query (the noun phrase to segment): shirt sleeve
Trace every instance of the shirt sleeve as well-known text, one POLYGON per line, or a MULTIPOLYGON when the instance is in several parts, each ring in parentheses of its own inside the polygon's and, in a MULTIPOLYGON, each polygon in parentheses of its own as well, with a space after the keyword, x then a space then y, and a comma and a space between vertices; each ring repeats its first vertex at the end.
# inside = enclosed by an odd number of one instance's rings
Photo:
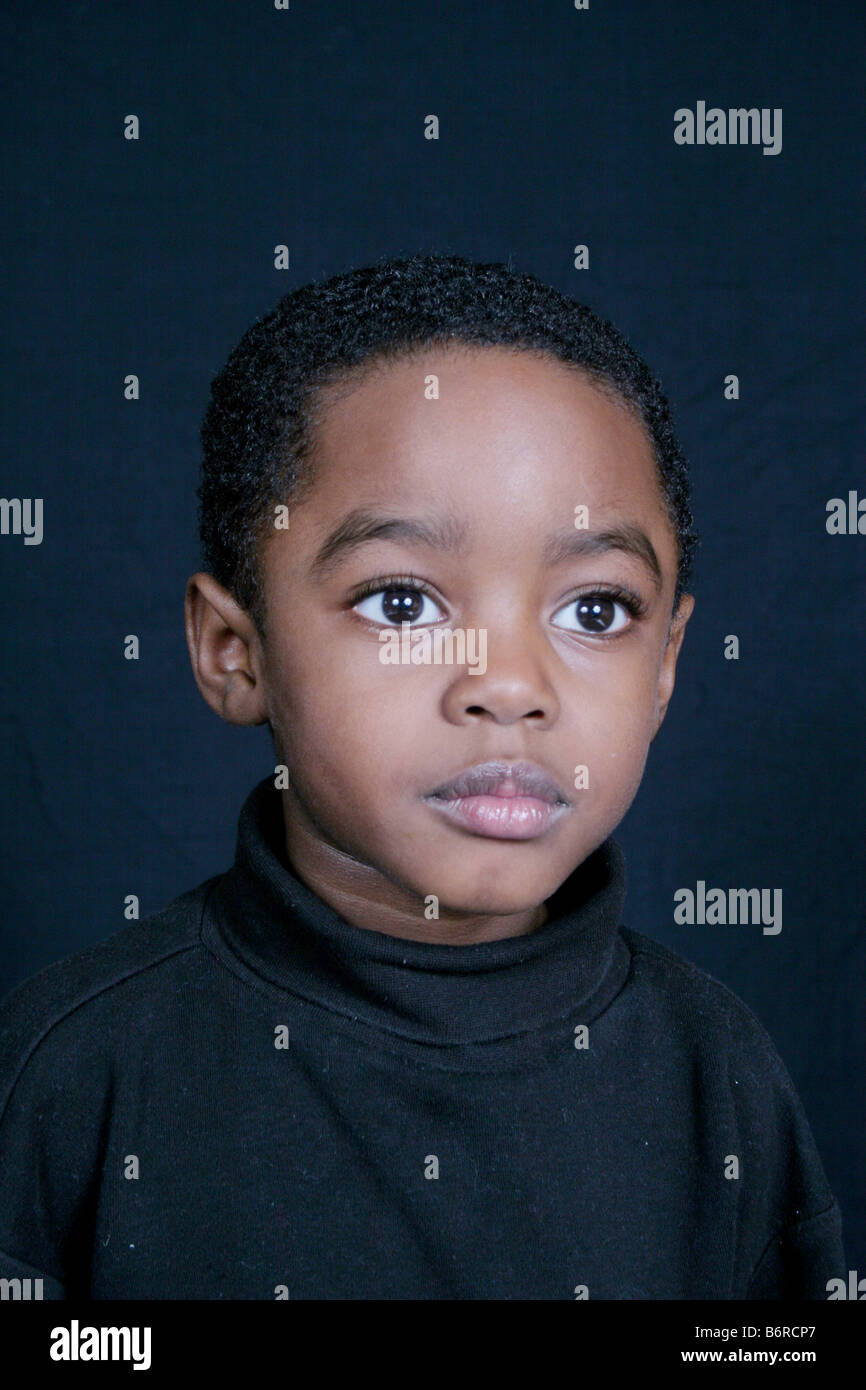
POLYGON ((7 1297, 58 1299, 89 1294, 92 1247, 92 1216, 103 1162, 106 1086, 99 1044, 91 1035, 83 1009, 69 1008, 66 999, 45 998, 54 976, 42 976, 21 985, 0 1004, 0 1278, 22 1282, 3 1286, 7 1297))
POLYGON ((742 1004, 735 1028, 736 1042, 734 1064, 728 1074, 738 1098, 736 1105, 737 1151, 742 1155, 741 1222, 739 1249, 740 1273, 735 1284, 735 1296, 751 1299, 800 1300, 827 1299, 829 1279, 846 1278, 841 1209, 828 1180, 801 1098, 786 1067, 767 1032, 742 1004))
POLYGON ((841 1216, 838 1204, 835 1200, 828 1209, 806 1220, 800 1221, 784 1229, 771 1239, 752 1274, 746 1297, 755 1300, 827 1300, 828 1284, 831 1279, 845 1277, 845 1258, 842 1239, 841 1216))
POLYGON ((0 1279, 5 1280, 4 1297, 11 1300, 32 1301, 64 1300, 66 1296, 65 1285, 42 1270, 38 1269, 0 1250, 0 1279))

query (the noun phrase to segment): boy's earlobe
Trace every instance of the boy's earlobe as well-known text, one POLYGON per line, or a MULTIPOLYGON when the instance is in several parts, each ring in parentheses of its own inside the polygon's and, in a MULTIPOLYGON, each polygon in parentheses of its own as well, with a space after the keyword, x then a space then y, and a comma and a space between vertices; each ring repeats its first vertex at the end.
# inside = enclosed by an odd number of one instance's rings
POLYGON ((196 684, 209 706, 225 721, 240 725, 255 725, 267 722, 267 715, 260 641, 253 621, 232 595, 209 574, 198 571, 188 579, 185 596, 185 628, 187 643, 196 684))

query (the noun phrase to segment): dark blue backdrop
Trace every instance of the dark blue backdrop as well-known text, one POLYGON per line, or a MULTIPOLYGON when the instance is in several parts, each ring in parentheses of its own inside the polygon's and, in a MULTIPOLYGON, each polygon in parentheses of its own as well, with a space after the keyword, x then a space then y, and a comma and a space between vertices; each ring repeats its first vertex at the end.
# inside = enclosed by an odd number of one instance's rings
POLYGON ((248 324, 299 283, 389 254, 451 250, 528 269, 613 319, 650 361, 671 396, 694 474, 696 515, 704 540, 676 694, 635 804, 617 833, 630 865, 626 923, 662 940, 720 978, 754 1008, 776 1042, 802 1097, 845 1219, 849 1265, 866 1269, 863 1217, 864 960, 862 608, 866 536, 826 534, 826 501, 866 487, 861 440, 862 75, 862 5, 649 0, 574 7, 570 0, 324 3, 203 0, 133 6, 99 2, 5 7, 1 16, 6 122, 2 495, 44 498, 43 544, 0 535, 4 811, 0 994, 44 965, 118 929, 128 892, 149 912, 230 863, 240 801, 273 764, 267 731, 228 727, 207 710, 193 685, 181 625, 184 580, 198 565, 195 525, 199 422, 211 377, 248 324), (785 925, 777 937, 754 926, 676 926, 672 894, 701 878, 710 886, 781 886, 785 925), (754 146, 678 146, 673 139, 675 109, 708 105, 783 109, 783 149, 773 157, 754 146), (140 634, 141 660, 123 660, 122 638, 140 634), (740 635, 740 661, 722 659, 726 634, 740 635), (123 378, 140 376, 141 400, 124 401, 123 378), (589 245, 589 270, 573 269, 572 247, 589 245), (739 375, 740 401, 723 399, 726 374, 739 375), (290 246, 291 269, 274 270, 276 244, 290 246), (124 116, 139 116, 140 140, 123 139, 124 116), (424 116, 440 117, 439 141, 424 139, 424 116))

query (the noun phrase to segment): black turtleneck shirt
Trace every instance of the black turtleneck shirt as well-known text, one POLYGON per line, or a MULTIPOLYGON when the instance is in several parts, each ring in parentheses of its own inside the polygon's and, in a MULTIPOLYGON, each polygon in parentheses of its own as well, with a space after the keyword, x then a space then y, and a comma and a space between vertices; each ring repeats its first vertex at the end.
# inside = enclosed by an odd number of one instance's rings
POLYGON ((408 941, 347 923, 288 868, 279 794, 267 778, 253 790, 241 812, 235 865, 151 916, 24 982, 0 1006, 0 1278, 42 1279, 43 1297, 190 1299, 650 1299, 827 1298, 827 1280, 846 1276, 839 1214, 798 1097, 770 1039, 747 1007, 719 983, 657 943, 621 925, 626 870, 620 845, 607 839, 548 900, 548 920, 533 933, 495 942, 454 946, 408 941))

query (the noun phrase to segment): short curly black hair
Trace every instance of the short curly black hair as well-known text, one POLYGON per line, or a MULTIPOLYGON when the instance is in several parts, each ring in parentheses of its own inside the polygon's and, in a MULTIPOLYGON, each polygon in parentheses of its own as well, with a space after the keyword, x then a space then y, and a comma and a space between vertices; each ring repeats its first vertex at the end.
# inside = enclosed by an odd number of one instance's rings
POLYGON ((312 480, 312 445, 321 389, 383 359, 392 359, 456 341, 475 346, 506 346, 548 354, 575 367, 641 417, 653 444, 661 493, 678 543, 678 570, 673 612, 688 585, 699 540, 692 520, 688 468, 675 434, 669 406, 656 377, 613 324, 531 275, 501 263, 476 263, 461 255, 418 254, 402 259, 387 258, 287 293, 273 311, 252 324, 215 378, 201 429, 202 479, 198 492, 202 566, 230 591, 264 635, 266 612, 259 559, 264 538, 273 532, 274 506, 298 499, 312 480))

